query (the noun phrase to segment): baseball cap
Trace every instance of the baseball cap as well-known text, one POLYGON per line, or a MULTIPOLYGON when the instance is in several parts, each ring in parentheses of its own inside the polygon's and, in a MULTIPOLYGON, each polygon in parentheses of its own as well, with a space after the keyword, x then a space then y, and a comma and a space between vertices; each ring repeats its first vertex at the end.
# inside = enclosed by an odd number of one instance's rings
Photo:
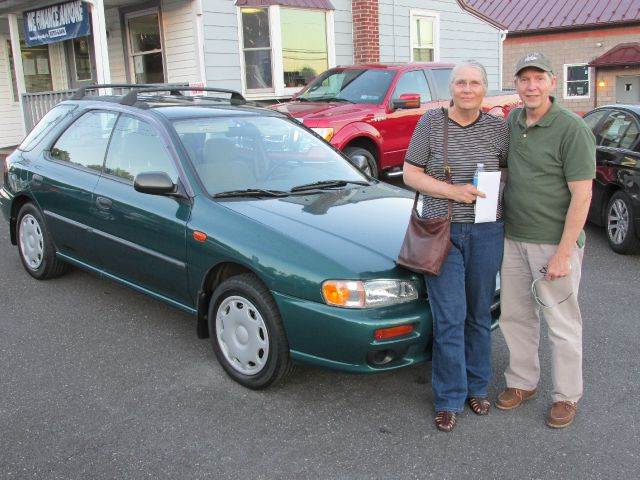
POLYGON ((516 66, 516 75, 522 70, 530 67, 537 68, 546 72, 553 73, 550 60, 545 56, 541 53, 537 52, 531 52, 526 55, 519 60, 516 66))

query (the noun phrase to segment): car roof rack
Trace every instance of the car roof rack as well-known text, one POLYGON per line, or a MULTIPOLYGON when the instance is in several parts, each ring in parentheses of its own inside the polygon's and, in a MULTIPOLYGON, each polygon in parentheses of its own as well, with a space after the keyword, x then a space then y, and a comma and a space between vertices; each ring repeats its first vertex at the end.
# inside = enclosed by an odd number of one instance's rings
MULTIPOLYGON (((234 90, 208 87, 194 87, 182 85, 155 85, 151 86, 143 86, 143 88, 134 88, 122 97, 119 103, 125 105, 133 106, 138 100, 138 94, 169 91, 170 95, 182 97, 182 92, 188 91, 203 92, 209 92, 230 94, 229 102, 233 105, 243 105, 247 103, 246 99, 238 92, 234 90)), ((220 97, 206 96, 198 96, 197 99, 213 99, 220 100, 220 97)))
POLYGON ((79 100, 84 98, 88 90, 104 89, 109 88, 136 88, 153 87, 157 85, 151 84, 93 84, 79 87, 73 94, 69 99, 74 100, 79 100))

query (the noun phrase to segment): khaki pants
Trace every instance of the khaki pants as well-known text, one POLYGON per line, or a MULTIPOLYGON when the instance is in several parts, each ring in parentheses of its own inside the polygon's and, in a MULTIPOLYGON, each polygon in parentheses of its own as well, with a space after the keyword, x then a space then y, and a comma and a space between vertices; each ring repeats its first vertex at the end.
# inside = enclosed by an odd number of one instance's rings
POLYGON ((534 299, 531 288, 533 280, 543 275, 538 271, 549 262, 557 250, 557 245, 527 243, 505 239, 504 257, 501 272, 501 310, 500 327, 510 352, 509 365, 505 372, 506 383, 508 387, 530 390, 537 388, 540 375, 540 367, 538 354, 540 331, 540 316, 544 317, 548 326, 552 357, 553 401, 569 401, 576 402, 581 398, 583 390, 582 373, 582 321, 577 298, 578 294, 584 248, 575 247, 570 260, 571 272, 569 276, 552 281, 542 280, 536 283, 538 295, 549 308, 540 308, 534 299), (558 305, 569 293, 571 297, 558 305))

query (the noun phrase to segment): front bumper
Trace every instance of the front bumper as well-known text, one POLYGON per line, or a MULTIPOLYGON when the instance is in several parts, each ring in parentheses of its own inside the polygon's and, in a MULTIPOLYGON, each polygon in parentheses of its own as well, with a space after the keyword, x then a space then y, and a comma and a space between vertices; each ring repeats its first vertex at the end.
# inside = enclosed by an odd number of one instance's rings
POLYGON ((280 311, 289 343, 291 358, 295 361, 356 373, 368 373, 394 369, 422 362, 430 358, 430 344, 432 332, 432 319, 428 301, 424 298, 409 303, 386 307, 367 309, 349 309, 334 307, 277 293, 272 293, 280 311), (411 334, 384 341, 376 341, 373 336, 376 329, 408 324, 414 323, 414 329, 411 334))

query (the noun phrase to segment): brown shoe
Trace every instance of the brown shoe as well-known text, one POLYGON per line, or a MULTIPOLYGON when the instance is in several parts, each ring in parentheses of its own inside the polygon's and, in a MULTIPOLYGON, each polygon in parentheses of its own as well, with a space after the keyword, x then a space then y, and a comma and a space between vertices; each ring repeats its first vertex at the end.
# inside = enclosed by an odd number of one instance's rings
POLYGON ((557 401, 559 402, 554 402, 548 413, 547 422, 547 426, 554 428, 564 428, 571 424, 574 419, 577 412, 577 403, 566 401, 557 401))
POLYGON ((489 400, 485 397, 469 397, 467 400, 468 403, 473 412, 478 415, 488 415, 490 408, 490 404, 489 400))
POLYGON ((437 428, 441 431, 448 432, 452 431, 455 426, 456 422, 456 412, 440 411, 436 413, 435 421, 437 428))
POLYGON ((496 407, 503 410, 510 410, 518 407, 525 401, 534 397, 538 389, 530 390, 531 391, 515 388, 506 388, 498 397, 496 403, 496 407))

